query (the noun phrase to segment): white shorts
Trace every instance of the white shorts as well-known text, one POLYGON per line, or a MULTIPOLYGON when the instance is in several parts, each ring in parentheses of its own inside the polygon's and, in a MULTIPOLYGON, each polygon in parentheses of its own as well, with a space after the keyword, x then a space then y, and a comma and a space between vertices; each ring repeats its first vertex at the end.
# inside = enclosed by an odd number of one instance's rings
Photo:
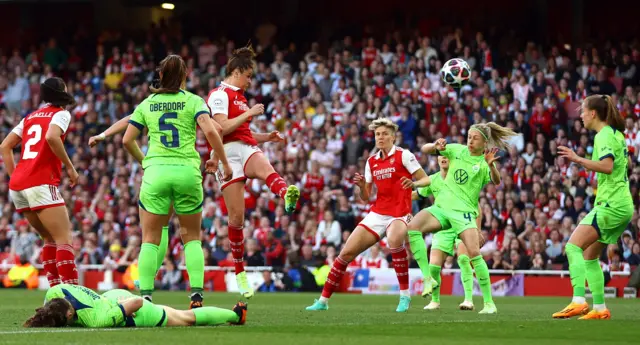
POLYGON ((227 182, 221 182, 221 179, 223 169, 222 167, 222 163, 220 162, 217 176, 218 180, 221 184, 221 190, 222 190, 231 184, 238 182, 243 182, 247 179, 245 173, 245 167, 247 162, 254 154, 262 152, 260 148, 256 146, 252 146, 240 141, 234 141, 223 145, 229 163, 232 169, 233 173, 232 179, 227 182))
POLYGON ((407 216, 398 217, 383 215, 374 212, 370 212, 357 226, 361 226, 371 233, 377 237, 378 241, 385 236, 387 228, 389 227, 392 222, 397 220, 403 222, 406 226, 410 222, 412 218, 411 214, 405 215, 407 216))
POLYGON ((65 203, 60 192, 59 191, 57 186, 49 185, 41 185, 18 191, 10 190, 10 196, 15 206, 17 212, 31 211, 35 211, 51 207, 64 206, 65 203))

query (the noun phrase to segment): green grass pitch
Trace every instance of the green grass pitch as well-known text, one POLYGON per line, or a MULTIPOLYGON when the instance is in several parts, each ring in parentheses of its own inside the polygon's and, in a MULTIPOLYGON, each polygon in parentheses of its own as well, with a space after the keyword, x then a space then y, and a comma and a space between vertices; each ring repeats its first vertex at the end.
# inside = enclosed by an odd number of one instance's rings
MULTIPOLYGON (((429 312, 423 310, 426 300, 415 296, 409 313, 403 314, 394 313, 398 296, 382 296, 339 294, 332 298, 329 311, 322 312, 305 312, 304 307, 312 303, 317 294, 258 294, 250 301, 247 325, 210 327, 134 329, 25 329, 21 327, 24 320, 42 303, 44 294, 40 291, 16 291, 0 290, 0 344, 80 344, 84 345, 101 344, 160 344, 183 345, 218 344, 269 344, 280 345, 347 344, 351 345, 368 344, 403 345, 414 344, 474 344, 550 345, 555 344, 637 344, 640 331, 640 300, 608 299, 607 303, 612 313, 612 319, 599 321, 553 320, 550 315, 566 305, 568 298, 496 298, 499 315, 484 315, 456 310, 461 298, 444 296, 441 311, 429 312)), ((187 293, 155 293, 154 302, 186 309, 188 301, 187 293)), ((205 299, 205 304, 229 308, 239 299, 237 294, 208 293, 205 299)), ((481 298, 475 298, 476 307, 480 306, 481 298)))

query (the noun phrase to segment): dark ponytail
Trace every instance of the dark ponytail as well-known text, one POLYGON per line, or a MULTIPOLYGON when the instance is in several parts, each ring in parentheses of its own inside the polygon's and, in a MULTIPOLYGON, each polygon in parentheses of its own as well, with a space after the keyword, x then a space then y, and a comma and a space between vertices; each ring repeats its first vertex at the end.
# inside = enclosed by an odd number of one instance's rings
POLYGON ((59 107, 64 108, 68 106, 74 107, 76 104, 74 97, 69 93, 65 91, 66 85, 62 79, 57 77, 52 77, 45 80, 40 86, 40 92, 42 100, 46 103, 49 103, 55 106, 59 107))
POLYGON ((594 110, 596 112, 598 119, 606 123, 618 131, 624 132, 625 128, 625 123, 624 119, 619 112, 611 97, 607 95, 596 95, 598 94, 589 96, 585 100, 585 107, 590 110, 594 110))
POLYGON ((48 327, 62 327, 66 326, 68 321, 67 314, 71 307, 70 303, 62 298, 54 298, 46 303, 44 306, 37 309, 35 314, 25 322, 23 326, 29 328, 48 327))
POLYGON ((255 60, 256 54, 250 44, 245 47, 240 48, 233 51, 230 59, 227 64, 226 69, 226 76, 230 76, 235 70, 239 70, 242 73, 249 69, 253 70, 255 67, 255 60))
POLYGON ((152 86, 150 89, 153 93, 159 94, 166 93, 178 93, 183 85, 183 83, 186 79, 187 69, 185 62, 179 55, 169 55, 161 61, 158 70, 161 74, 161 76, 157 87, 152 86))

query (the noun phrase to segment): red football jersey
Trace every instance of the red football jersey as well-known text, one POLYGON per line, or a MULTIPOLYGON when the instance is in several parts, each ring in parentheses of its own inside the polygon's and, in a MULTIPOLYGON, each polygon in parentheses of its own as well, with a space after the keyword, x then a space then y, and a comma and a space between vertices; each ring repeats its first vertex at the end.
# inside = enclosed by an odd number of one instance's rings
MULTIPOLYGON (((207 103, 211 111, 212 115, 219 114, 224 114, 230 119, 237 117, 250 109, 246 99, 241 89, 223 82, 220 86, 211 91, 208 97, 207 103)), ((249 145, 255 146, 259 145, 253 137, 249 125, 250 120, 240 125, 236 130, 231 133, 224 136, 222 141, 225 143, 237 141, 241 141, 249 145)))
POLYGON ((62 140, 64 141, 71 117, 71 114, 62 108, 48 104, 38 110, 26 116, 13 130, 14 133, 22 138, 21 157, 10 180, 9 186, 11 190, 18 191, 37 186, 44 185, 59 185, 61 178, 62 163, 52 151, 45 138, 48 129, 51 123, 56 125, 62 129, 62 140))
POLYGON ((411 189, 403 189, 400 181, 402 177, 412 178, 412 174, 421 168, 413 153, 407 150, 394 146, 390 151, 387 157, 382 158, 382 152, 380 151, 368 159, 365 167, 365 182, 372 183, 377 187, 377 198, 371 210, 372 211, 381 215, 396 217, 401 217, 411 213, 411 189))

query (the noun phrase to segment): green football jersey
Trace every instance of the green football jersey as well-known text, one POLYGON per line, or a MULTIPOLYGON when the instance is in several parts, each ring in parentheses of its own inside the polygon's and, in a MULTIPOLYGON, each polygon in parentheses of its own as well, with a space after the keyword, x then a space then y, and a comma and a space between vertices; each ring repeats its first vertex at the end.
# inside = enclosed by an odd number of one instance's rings
POLYGON ((444 179, 442 178, 441 171, 431 174, 430 177, 431 182, 429 186, 419 188, 417 191, 418 195, 425 198, 432 194, 437 199, 438 195, 442 188, 444 183, 444 179))
POLYGON ((443 208, 473 214, 477 218, 479 195, 483 187, 490 182, 490 169, 483 155, 477 156, 471 156, 470 152, 465 145, 455 144, 447 144, 445 151, 440 151, 440 155, 447 157, 450 161, 449 170, 440 193, 436 199, 435 204, 443 208))
POLYGON ((209 108, 201 97, 182 90, 177 94, 154 94, 150 96, 137 106, 130 119, 129 123, 135 126, 142 131, 143 127, 148 127, 149 149, 142 163, 143 168, 153 165, 193 165, 200 169, 201 161, 200 156, 195 147, 197 119, 201 114, 210 114, 209 108))
POLYGON ((599 131, 595 136, 592 160, 602 160, 608 158, 612 158, 614 163, 612 174, 596 173, 597 181, 596 205, 602 204, 607 205, 626 205, 632 203, 632 197, 630 192, 629 181, 627 175, 628 159, 627 157, 628 153, 624 135, 622 132, 616 130, 610 126, 606 126, 599 131))
POLYGON ((72 325, 90 328, 104 328, 122 326, 126 318, 125 311, 123 307, 114 300, 110 300, 99 295, 90 289, 81 286, 66 284, 60 284, 48 290, 45 297, 45 303, 55 298, 64 298, 74 307, 77 316, 72 325))

